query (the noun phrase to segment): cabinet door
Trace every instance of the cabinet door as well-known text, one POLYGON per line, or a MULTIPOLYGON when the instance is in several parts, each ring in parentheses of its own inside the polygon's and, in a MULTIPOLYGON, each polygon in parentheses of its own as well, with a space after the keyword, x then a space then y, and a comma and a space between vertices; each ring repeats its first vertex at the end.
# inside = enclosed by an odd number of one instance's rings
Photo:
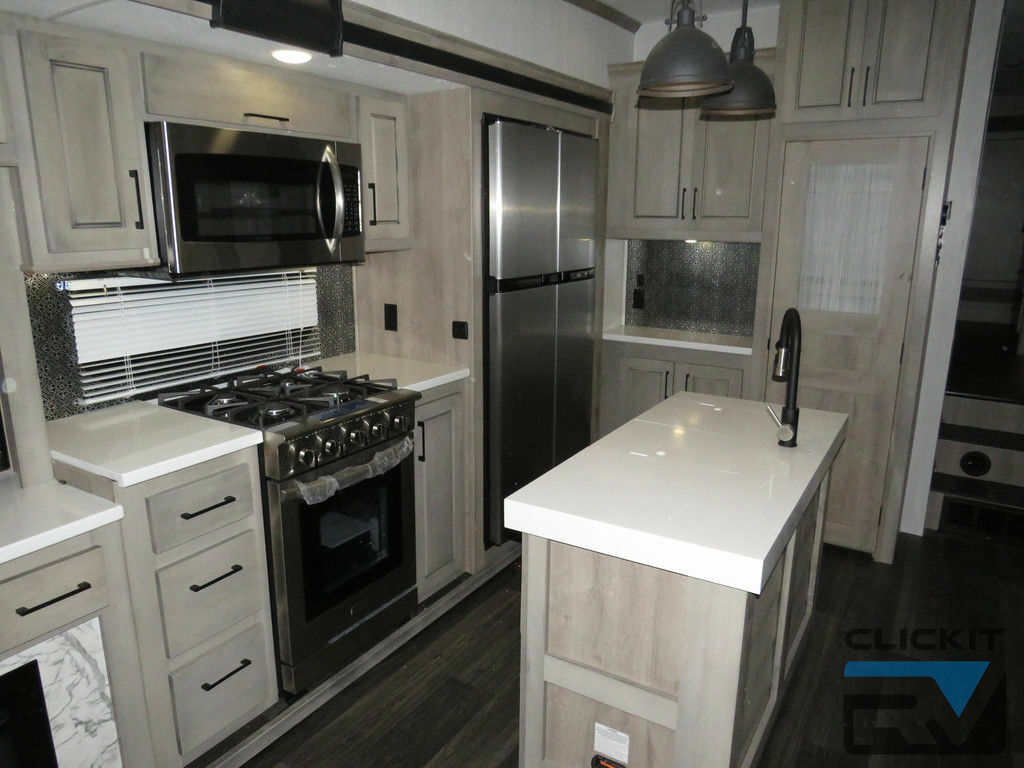
POLYGON ((417 577, 418 596, 421 602, 464 571, 464 512, 463 475, 461 457, 464 446, 460 395, 452 394, 416 407, 416 451, 415 474, 417 577))
POLYGON ((0 154, 6 154, 12 151, 13 139, 13 131, 11 123, 11 109, 8 86, 6 80, 6 70, 3 58, 3 48, 0 44, 0 154))
POLYGON ((682 391, 739 398, 742 394, 742 370, 713 366, 696 365, 685 363, 677 363, 675 367, 675 382, 679 387, 678 391, 682 391))
POLYGON ((119 251, 106 258, 97 258, 96 268, 130 263, 146 264, 156 261, 150 254, 152 220, 141 120, 134 104, 129 68, 125 55, 114 47, 93 45, 74 40, 25 33, 21 45, 47 242, 51 253, 119 251))
POLYGON ((618 422, 620 425, 634 418, 668 397, 674 390, 674 363, 670 361, 631 357, 624 357, 619 362, 619 392, 622 399, 618 422))
POLYGON ((771 119, 766 117, 738 119, 709 117, 700 119, 697 132, 695 172, 691 195, 692 222, 697 229, 707 231, 732 230, 760 231, 761 226, 771 119))
POLYGON ((408 173, 406 107, 402 103, 360 98, 360 139, 362 147, 363 204, 367 251, 396 249, 394 244, 382 249, 383 241, 410 238, 409 178, 408 173))
POLYGON ((791 541, 790 573, 782 656, 783 676, 787 675, 795 658, 795 649, 812 609, 819 553, 819 489, 804 512, 791 541))
MULTIPOLYGON (((825 536, 827 542, 869 551, 874 549, 884 488, 911 280, 915 261, 922 196, 921 181, 927 159, 928 138, 895 138, 793 142, 785 146, 780 222, 771 328, 777 330, 787 307, 797 307, 801 314, 803 336, 798 405, 849 414, 848 435, 835 461, 829 492, 825 536)), ((784 387, 767 378, 766 400, 780 402, 784 397, 784 387)))

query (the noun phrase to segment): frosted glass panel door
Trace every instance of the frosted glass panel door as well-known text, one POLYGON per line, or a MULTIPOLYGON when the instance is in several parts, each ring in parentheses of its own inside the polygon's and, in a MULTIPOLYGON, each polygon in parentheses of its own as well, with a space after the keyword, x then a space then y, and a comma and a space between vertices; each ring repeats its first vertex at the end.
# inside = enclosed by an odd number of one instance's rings
MULTIPOLYGON (((786 145, 772 327, 776 334, 786 307, 798 306, 803 322, 803 344, 798 406, 843 412, 850 416, 847 438, 835 462, 829 493, 825 540, 869 552, 874 549, 883 495, 910 285, 915 260, 928 140, 916 138, 795 142, 786 145)), ((768 378, 767 397, 777 402, 784 398, 784 388, 768 378)))

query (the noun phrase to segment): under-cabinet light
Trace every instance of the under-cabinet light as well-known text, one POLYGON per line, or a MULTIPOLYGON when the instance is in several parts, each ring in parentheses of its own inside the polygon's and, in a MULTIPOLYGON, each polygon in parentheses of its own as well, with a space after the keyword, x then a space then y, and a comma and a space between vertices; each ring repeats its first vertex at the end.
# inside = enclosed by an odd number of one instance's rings
POLYGON ((303 64, 308 62, 312 59, 312 54, 305 51, 293 49, 279 49, 272 52, 272 57, 283 63, 290 64, 303 64))

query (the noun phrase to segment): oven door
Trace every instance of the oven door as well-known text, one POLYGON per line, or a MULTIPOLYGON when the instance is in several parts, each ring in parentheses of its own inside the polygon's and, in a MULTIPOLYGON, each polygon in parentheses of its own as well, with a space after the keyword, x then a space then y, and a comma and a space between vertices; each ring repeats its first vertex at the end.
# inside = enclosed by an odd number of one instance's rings
POLYGON ((337 670, 384 637, 410 616, 416 605, 415 576, 413 466, 411 454, 386 472, 342 489, 320 503, 305 503, 295 481, 309 483, 319 477, 369 462, 379 452, 401 441, 393 440, 283 483, 268 481, 268 510, 282 683, 286 691, 297 692, 337 670))
POLYGON ((341 143, 267 134, 154 122, 148 126, 162 254, 172 275, 300 266, 362 259, 362 231, 359 192, 358 146, 341 143))

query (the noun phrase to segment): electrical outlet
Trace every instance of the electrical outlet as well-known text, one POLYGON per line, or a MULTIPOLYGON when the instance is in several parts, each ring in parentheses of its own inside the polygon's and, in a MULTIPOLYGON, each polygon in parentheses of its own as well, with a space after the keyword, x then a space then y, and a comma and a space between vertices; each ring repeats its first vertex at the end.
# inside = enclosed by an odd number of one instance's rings
POLYGON ((636 276, 636 287, 641 288, 645 287, 645 277, 643 273, 638 273, 636 276))
POLYGON ((633 290, 632 307, 640 310, 644 309, 645 300, 644 295, 644 291, 641 287, 633 290))
POLYGON ((384 303, 384 328, 388 331, 397 331, 398 323, 397 304, 384 303))
POLYGON ((468 339, 469 331, 468 322, 464 321, 452 321, 452 337, 456 339, 468 339))

